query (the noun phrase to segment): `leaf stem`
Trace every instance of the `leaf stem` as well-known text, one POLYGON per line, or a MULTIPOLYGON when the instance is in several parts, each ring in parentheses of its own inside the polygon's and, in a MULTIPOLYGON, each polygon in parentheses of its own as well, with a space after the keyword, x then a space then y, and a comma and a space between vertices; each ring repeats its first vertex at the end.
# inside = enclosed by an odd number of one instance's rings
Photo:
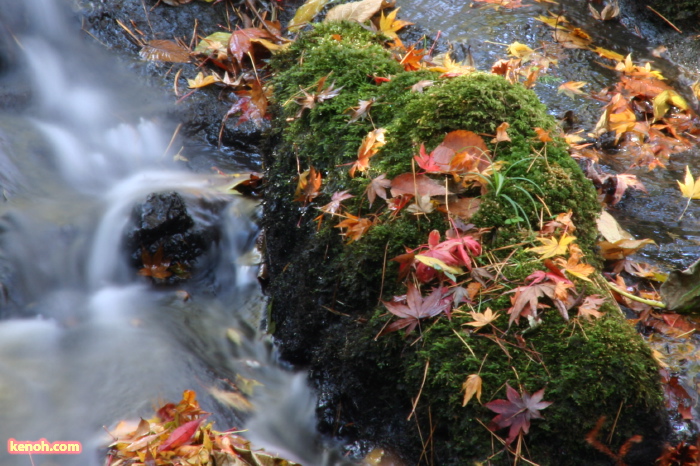
POLYGON ((677 221, 680 222, 686 211, 689 206, 690 202, 692 198, 688 198, 688 200, 685 207, 682 212, 677 221))
POLYGON ((646 299, 639 297, 627 292, 620 289, 611 283, 606 281, 607 286, 612 290, 632 300, 658 308, 665 309, 667 308, 666 304, 660 301, 646 299))

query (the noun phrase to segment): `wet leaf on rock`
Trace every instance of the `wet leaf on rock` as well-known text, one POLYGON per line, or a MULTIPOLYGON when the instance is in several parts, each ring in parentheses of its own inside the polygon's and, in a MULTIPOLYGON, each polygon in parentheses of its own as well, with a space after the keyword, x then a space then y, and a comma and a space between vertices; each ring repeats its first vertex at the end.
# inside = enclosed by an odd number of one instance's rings
POLYGON ((146 60, 179 63, 186 63, 190 61, 190 53, 189 49, 174 41, 168 40, 150 40, 144 45, 139 53, 140 57, 146 60))
POLYGON ((492 419, 490 428, 494 431, 508 427, 510 428, 508 437, 506 441, 510 444, 521 434, 527 434, 529 431, 531 419, 543 419, 540 410, 547 408, 553 402, 542 401, 544 393, 544 388, 531 395, 526 391, 523 391, 522 395, 506 383, 506 390, 507 400, 495 400, 485 404, 484 406, 493 411, 499 414, 492 419))

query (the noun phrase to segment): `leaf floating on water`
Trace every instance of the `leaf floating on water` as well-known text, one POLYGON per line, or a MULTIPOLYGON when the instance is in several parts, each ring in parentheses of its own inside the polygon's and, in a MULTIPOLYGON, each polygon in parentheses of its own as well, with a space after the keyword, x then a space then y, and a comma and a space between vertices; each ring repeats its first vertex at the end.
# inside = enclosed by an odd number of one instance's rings
POLYGON ((139 53, 140 57, 146 60, 179 63, 186 63, 190 61, 190 50, 176 42, 169 40, 150 40, 144 45, 139 53))

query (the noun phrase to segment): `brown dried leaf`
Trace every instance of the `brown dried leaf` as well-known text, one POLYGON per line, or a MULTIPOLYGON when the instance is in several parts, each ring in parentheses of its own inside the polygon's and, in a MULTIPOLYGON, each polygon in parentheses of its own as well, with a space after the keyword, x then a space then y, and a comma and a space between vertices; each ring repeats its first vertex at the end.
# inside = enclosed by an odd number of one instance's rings
POLYGON ((393 198, 403 194, 407 194, 416 196, 443 196, 452 194, 444 185, 432 179, 425 175, 415 175, 412 173, 405 173, 394 178, 391 182, 391 194, 393 198))
POLYGON ((169 40, 149 40, 142 48, 139 53, 140 57, 146 60, 179 63, 186 63, 190 61, 190 50, 177 42, 169 40))

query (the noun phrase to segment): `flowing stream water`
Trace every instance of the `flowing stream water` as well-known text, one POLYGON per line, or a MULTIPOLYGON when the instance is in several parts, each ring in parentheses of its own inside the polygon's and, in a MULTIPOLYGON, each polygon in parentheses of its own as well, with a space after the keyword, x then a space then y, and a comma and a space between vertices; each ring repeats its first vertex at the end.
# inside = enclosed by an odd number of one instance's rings
POLYGON ((0 82, 7 96, 0 114, 0 317, 0 464, 103 464, 99 451, 110 441, 103 428, 122 419, 151 418, 156 402, 179 401, 185 388, 197 390, 203 408, 214 413, 218 430, 242 426, 240 416, 207 393, 241 373, 264 384, 255 399, 266 406, 248 421, 251 438, 306 464, 323 464, 325 452, 315 446, 314 398, 303 377, 280 366, 270 345, 255 333, 261 300, 254 257, 257 204, 217 188, 227 181, 182 170, 172 159, 182 143, 170 141, 173 128, 159 122, 150 98, 101 51, 91 48, 78 38, 78 26, 59 0, 2 1, 0 5, 0 82), (217 233, 195 265, 186 295, 174 287, 155 287, 130 264, 123 243, 132 210, 152 192, 179 192, 196 223, 217 233), (8 455, 4 442, 11 437, 17 440, 81 441, 84 449, 80 456, 42 456, 8 455), (280 427, 289 419, 295 419, 295 430, 286 431, 280 427), (234 333, 243 339, 236 345, 230 337, 234 333))

